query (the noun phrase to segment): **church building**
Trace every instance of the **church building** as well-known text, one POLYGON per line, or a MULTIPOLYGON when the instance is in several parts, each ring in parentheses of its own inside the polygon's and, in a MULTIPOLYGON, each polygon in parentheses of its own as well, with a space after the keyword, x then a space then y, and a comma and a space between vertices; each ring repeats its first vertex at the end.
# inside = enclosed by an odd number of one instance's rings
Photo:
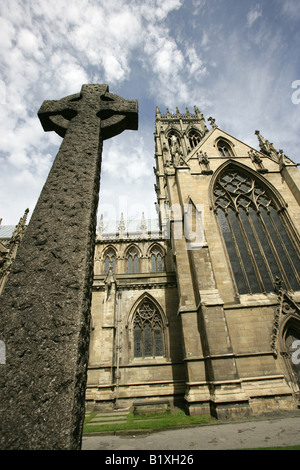
POLYGON ((114 407, 129 407, 138 401, 146 402, 161 401, 182 405, 191 414, 210 414, 218 418, 245 416, 271 410, 298 407, 300 380, 300 290, 299 281, 300 179, 297 165, 257 131, 259 152, 217 127, 214 119, 209 118, 210 128, 196 106, 193 112, 162 114, 157 107, 155 123, 155 185, 160 230, 151 231, 143 217, 138 231, 127 232, 122 217, 116 234, 104 233, 101 218, 96 239, 90 353, 86 402, 89 409, 110 409, 114 407))
MULTIPOLYGON (((273 410, 297 408, 300 398, 300 290, 299 282, 300 180, 298 165, 256 131, 259 151, 218 128, 213 118, 208 118, 209 126, 200 111, 195 107, 193 112, 162 113, 156 108, 155 127, 155 188, 157 199, 158 225, 154 227, 143 217, 138 227, 126 227, 122 216, 115 234, 104 230, 104 221, 100 218, 95 245, 95 250, 90 347, 86 402, 87 409, 107 410, 132 407, 136 402, 149 403, 157 402, 183 406, 190 415, 208 414, 221 419, 251 415, 273 410)), ((4 286, 20 237, 0 239, 0 286, 4 286)), ((20 227, 25 227, 23 218, 20 227)))

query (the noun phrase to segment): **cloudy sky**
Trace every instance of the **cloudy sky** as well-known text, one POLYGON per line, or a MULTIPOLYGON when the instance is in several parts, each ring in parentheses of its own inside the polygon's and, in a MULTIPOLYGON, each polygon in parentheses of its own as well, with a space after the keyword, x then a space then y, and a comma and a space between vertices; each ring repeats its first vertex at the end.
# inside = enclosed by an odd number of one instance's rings
POLYGON ((156 104, 164 114, 167 107, 175 113, 176 106, 184 113, 187 106, 192 112, 195 104, 203 112, 205 117, 213 116, 220 128, 258 149, 256 129, 296 162, 300 162, 299 150, 300 144, 300 0, 62 0, 1 0, 0 7, 0 217, 3 225, 16 224, 28 206, 31 214, 62 139, 52 132, 44 133, 36 113, 45 99, 59 99, 67 95, 79 92, 83 83, 108 83, 111 92, 126 98, 139 100, 139 131, 128 131, 104 143, 99 211, 108 219, 119 218, 121 211, 127 218, 137 218, 144 210, 146 219, 154 217, 154 122, 156 104))

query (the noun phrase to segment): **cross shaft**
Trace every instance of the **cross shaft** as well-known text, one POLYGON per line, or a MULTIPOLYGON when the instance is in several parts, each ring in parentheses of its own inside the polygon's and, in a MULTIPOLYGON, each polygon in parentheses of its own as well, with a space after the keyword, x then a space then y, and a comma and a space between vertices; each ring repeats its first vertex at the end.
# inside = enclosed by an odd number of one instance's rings
POLYGON ((109 93, 107 85, 83 85, 80 93, 55 101, 45 101, 38 112, 42 125, 46 131, 54 130, 64 138, 37 203, 19 249, 10 275, 1 297, 0 312, 0 340, 6 344, 6 365, 0 365, 0 449, 80 449, 85 401, 85 391, 88 361, 90 310, 97 208, 99 191, 102 148, 102 141, 119 133, 125 129, 137 129, 137 102, 121 98, 109 93))

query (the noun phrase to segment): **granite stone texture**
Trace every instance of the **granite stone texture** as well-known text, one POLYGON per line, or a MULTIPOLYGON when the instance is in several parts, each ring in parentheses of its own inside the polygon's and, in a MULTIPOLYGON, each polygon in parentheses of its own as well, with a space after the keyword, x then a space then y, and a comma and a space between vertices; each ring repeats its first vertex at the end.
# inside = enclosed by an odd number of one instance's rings
POLYGON ((54 130, 64 138, 33 213, 2 296, 0 308, 0 340, 6 344, 6 362, 0 365, 0 449, 80 449, 82 428, 84 416, 84 403, 88 360, 91 292, 93 273, 93 263, 102 148, 102 141, 127 129, 137 129, 137 102, 133 99, 128 101, 109 92, 107 85, 83 85, 80 93, 55 101, 45 101, 38 114, 45 131, 54 130))

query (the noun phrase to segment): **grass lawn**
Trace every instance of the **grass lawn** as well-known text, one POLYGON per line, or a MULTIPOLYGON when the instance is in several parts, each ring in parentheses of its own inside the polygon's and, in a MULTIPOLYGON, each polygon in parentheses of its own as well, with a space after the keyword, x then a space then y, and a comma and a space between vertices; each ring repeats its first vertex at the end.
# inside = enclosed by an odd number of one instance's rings
MULTIPOLYGON (((83 434, 114 431, 131 430, 137 430, 158 429, 187 426, 208 424, 212 423, 217 424, 217 420, 208 415, 202 416, 188 416, 182 409, 172 409, 171 411, 163 414, 140 415, 136 416, 133 415, 133 411, 130 411, 125 422, 121 424, 114 424, 116 423, 97 425, 89 425, 92 419, 96 417, 97 412, 90 413, 85 419, 83 431, 83 434)), ((117 416, 117 411, 115 415, 117 416)))
MULTIPOLYGON (((107 423, 100 425, 91 425, 91 421, 97 416, 98 412, 92 412, 87 415, 84 423, 83 434, 85 435, 97 433, 103 433, 119 431, 130 431, 155 430, 189 426, 193 426, 215 424, 219 424, 218 420, 214 419, 210 415, 198 416, 189 416, 181 409, 175 408, 163 414, 152 415, 134 415, 131 410, 122 424, 111 423, 107 423)), ((298 446, 274 447, 268 447, 249 449, 240 449, 243 450, 300 450, 300 445, 298 446)), ((116 411, 115 415, 117 418, 118 414, 116 411)))

